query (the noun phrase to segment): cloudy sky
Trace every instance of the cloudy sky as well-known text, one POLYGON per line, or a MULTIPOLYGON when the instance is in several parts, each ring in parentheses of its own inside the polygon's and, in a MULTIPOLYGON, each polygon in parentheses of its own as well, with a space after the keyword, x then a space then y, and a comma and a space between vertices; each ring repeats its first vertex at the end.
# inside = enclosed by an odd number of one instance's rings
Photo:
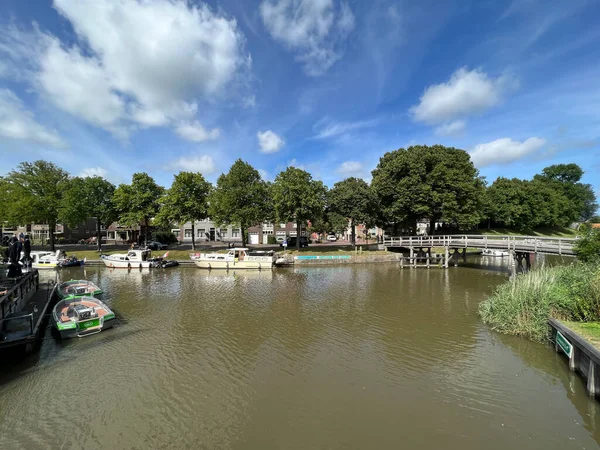
POLYGON ((528 178, 552 163, 576 162, 586 170, 585 180, 600 193, 600 2, 592 0, 447 1, 271 0, 246 1, 108 0, 3 0, 0 5, 0 175, 22 162, 43 159, 53 161, 75 175, 102 175, 116 183, 128 181, 133 172, 146 171, 167 187, 178 170, 200 171, 212 182, 239 157, 251 162, 268 180, 291 164, 305 169, 329 185, 350 175, 368 179, 383 152, 415 144, 441 144, 469 150, 477 167, 490 182, 499 176, 528 178))

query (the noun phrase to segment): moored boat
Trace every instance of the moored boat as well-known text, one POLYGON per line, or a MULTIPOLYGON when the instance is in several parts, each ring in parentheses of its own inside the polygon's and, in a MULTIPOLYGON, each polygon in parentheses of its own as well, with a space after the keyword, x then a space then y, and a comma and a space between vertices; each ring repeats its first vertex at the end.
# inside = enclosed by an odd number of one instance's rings
POLYGON ((63 252, 59 250, 55 253, 48 251, 35 251, 30 253, 31 259, 31 267, 35 269, 56 269, 59 265, 64 259, 63 252))
POLYGON ((208 253, 190 256, 197 267, 208 269, 251 269, 268 270, 273 268, 276 258, 273 252, 253 252, 246 248, 234 248, 225 253, 208 253))
POLYGON ((150 250, 129 250, 128 253, 107 255, 101 255, 101 258, 105 265, 110 268, 122 268, 126 269, 139 268, 139 269, 152 267, 153 263, 150 250))
POLYGON ((98 299, 91 297, 79 297, 60 300, 53 309, 52 318, 55 327, 63 338, 83 337, 92 334, 98 333, 112 327, 115 321, 115 314, 108 306, 98 299))
POLYGON ((67 299, 87 296, 92 297, 97 297, 102 294, 102 290, 98 286, 91 282, 86 280, 70 280, 59 285, 57 290, 58 296, 62 299, 67 299))
POLYGON ((79 260, 76 256, 72 256, 58 262, 58 266, 61 267, 77 267, 82 266, 86 263, 86 258, 82 259, 84 260, 79 260))

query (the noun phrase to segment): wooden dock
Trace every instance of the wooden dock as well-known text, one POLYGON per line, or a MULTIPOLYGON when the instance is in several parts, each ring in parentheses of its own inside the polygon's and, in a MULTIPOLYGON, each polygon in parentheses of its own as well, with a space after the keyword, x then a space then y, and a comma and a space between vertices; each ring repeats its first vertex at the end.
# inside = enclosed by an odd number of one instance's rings
POLYGON ((56 285, 51 282, 40 287, 38 271, 34 270, 20 278, 5 294, 0 297, 0 350, 11 347, 22 346, 27 353, 33 349, 41 328, 47 317, 49 307, 55 298, 56 292, 56 285))
POLYGON ((559 321, 555 319, 550 319, 549 324, 551 331, 551 336, 552 340, 555 344, 555 348, 558 353, 565 354, 568 359, 569 367, 571 371, 578 372, 587 380, 587 391, 590 397, 600 397, 600 351, 576 333, 565 326, 559 321))

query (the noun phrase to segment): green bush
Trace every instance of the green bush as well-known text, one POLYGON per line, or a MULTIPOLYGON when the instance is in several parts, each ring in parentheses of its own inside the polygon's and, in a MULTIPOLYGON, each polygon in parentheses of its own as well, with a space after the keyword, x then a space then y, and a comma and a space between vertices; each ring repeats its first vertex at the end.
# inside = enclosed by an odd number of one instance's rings
POLYGON ((176 236, 171 232, 162 231, 158 231, 154 233, 154 239, 157 241, 167 245, 171 245, 178 242, 178 240, 176 236))
POLYGON ((273 235, 268 235, 267 240, 267 244, 272 245, 276 245, 277 243, 276 237, 273 235))
POLYGON ((584 235, 579 238, 575 244, 574 249, 575 253, 579 260, 586 262, 596 261, 600 260, 600 228, 588 228, 584 235))
POLYGON ((587 321, 600 321, 600 263, 577 263, 569 266, 544 267, 519 276, 514 281, 505 283, 497 288, 494 294, 480 304, 479 311, 483 321, 491 326, 496 331, 503 333, 524 336, 537 341, 542 341, 548 338, 548 318, 553 317, 566 320, 587 321))

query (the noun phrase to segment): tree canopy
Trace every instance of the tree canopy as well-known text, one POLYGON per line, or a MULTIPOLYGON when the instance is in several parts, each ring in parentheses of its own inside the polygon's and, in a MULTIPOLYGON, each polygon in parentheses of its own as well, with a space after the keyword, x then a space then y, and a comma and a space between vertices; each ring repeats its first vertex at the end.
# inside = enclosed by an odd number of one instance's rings
POLYGON ((156 222, 163 225, 180 224, 191 222, 192 226, 192 248, 195 250, 194 222, 208 218, 208 198, 213 186, 200 173, 186 172, 181 172, 174 176, 174 180, 170 188, 166 192, 162 200, 162 206, 156 218, 156 222))
POLYGON ((591 218, 595 213, 598 207, 593 189, 591 185, 580 182, 584 172, 578 164, 566 164, 552 165, 543 169, 542 174, 536 175, 533 180, 540 183, 544 183, 553 189, 560 195, 564 197, 562 204, 562 209, 560 213, 567 224, 579 221, 585 221, 591 218))
POLYGON ((69 174, 61 168, 50 162, 40 160, 32 163, 26 162, 21 163, 16 170, 11 171, 4 179, 2 185, 3 190, 2 197, 7 201, 4 210, 5 218, 10 224, 41 223, 48 224, 51 250, 55 251, 55 231, 58 220, 64 192, 69 182, 69 174))
POLYGON ((356 244, 355 226, 362 223, 370 226, 375 220, 377 212, 377 197, 367 183, 361 179, 351 177, 334 184, 336 185, 329 191, 327 196, 330 212, 346 218, 346 222, 350 224, 352 235, 352 245, 356 244))
POLYGON ((130 226, 139 225, 143 223, 144 227, 145 240, 148 242, 148 229, 150 225, 150 220, 157 215, 160 205, 160 200, 164 192, 164 188, 158 185, 151 176, 145 173, 134 173, 130 185, 122 184, 116 189, 113 198, 115 206, 119 215, 119 222, 125 225, 130 226))
POLYGON ((238 159, 231 167, 227 174, 221 174, 218 179, 216 185, 209 198, 209 215, 215 223, 226 225, 232 224, 240 226, 242 237, 242 245, 246 246, 246 228, 261 223, 271 216, 270 193, 268 184, 263 181, 258 171, 248 163, 238 159))
MULTIPOLYGON (((327 190, 321 181, 313 180, 311 174, 305 171, 294 167, 289 167, 284 171, 279 173, 274 182, 272 188, 273 201, 276 217, 281 222, 295 222, 297 226, 298 238, 301 234, 302 225, 310 221, 315 221, 321 216, 326 204, 326 194, 327 190)), ((300 247, 300 239, 296 239, 296 243, 298 250, 300 247)))
POLYGON ((114 203, 113 198, 116 186, 99 176, 82 178, 77 177, 70 180, 64 194, 60 210, 60 220, 69 226, 74 227, 84 222, 90 218, 96 218, 96 235, 98 251, 101 251, 101 226, 108 226, 117 219, 117 213, 114 203))
POLYGON ((373 172, 372 187, 381 204, 381 218, 388 224, 401 225, 406 228, 414 229, 418 220, 429 219, 431 224, 441 221, 455 225, 463 229, 468 229, 480 222, 482 197, 485 184, 471 161, 468 153, 459 149, 436 145, 434 146, 412 146, 407 149, 402 148, 385 154, 373 172))

